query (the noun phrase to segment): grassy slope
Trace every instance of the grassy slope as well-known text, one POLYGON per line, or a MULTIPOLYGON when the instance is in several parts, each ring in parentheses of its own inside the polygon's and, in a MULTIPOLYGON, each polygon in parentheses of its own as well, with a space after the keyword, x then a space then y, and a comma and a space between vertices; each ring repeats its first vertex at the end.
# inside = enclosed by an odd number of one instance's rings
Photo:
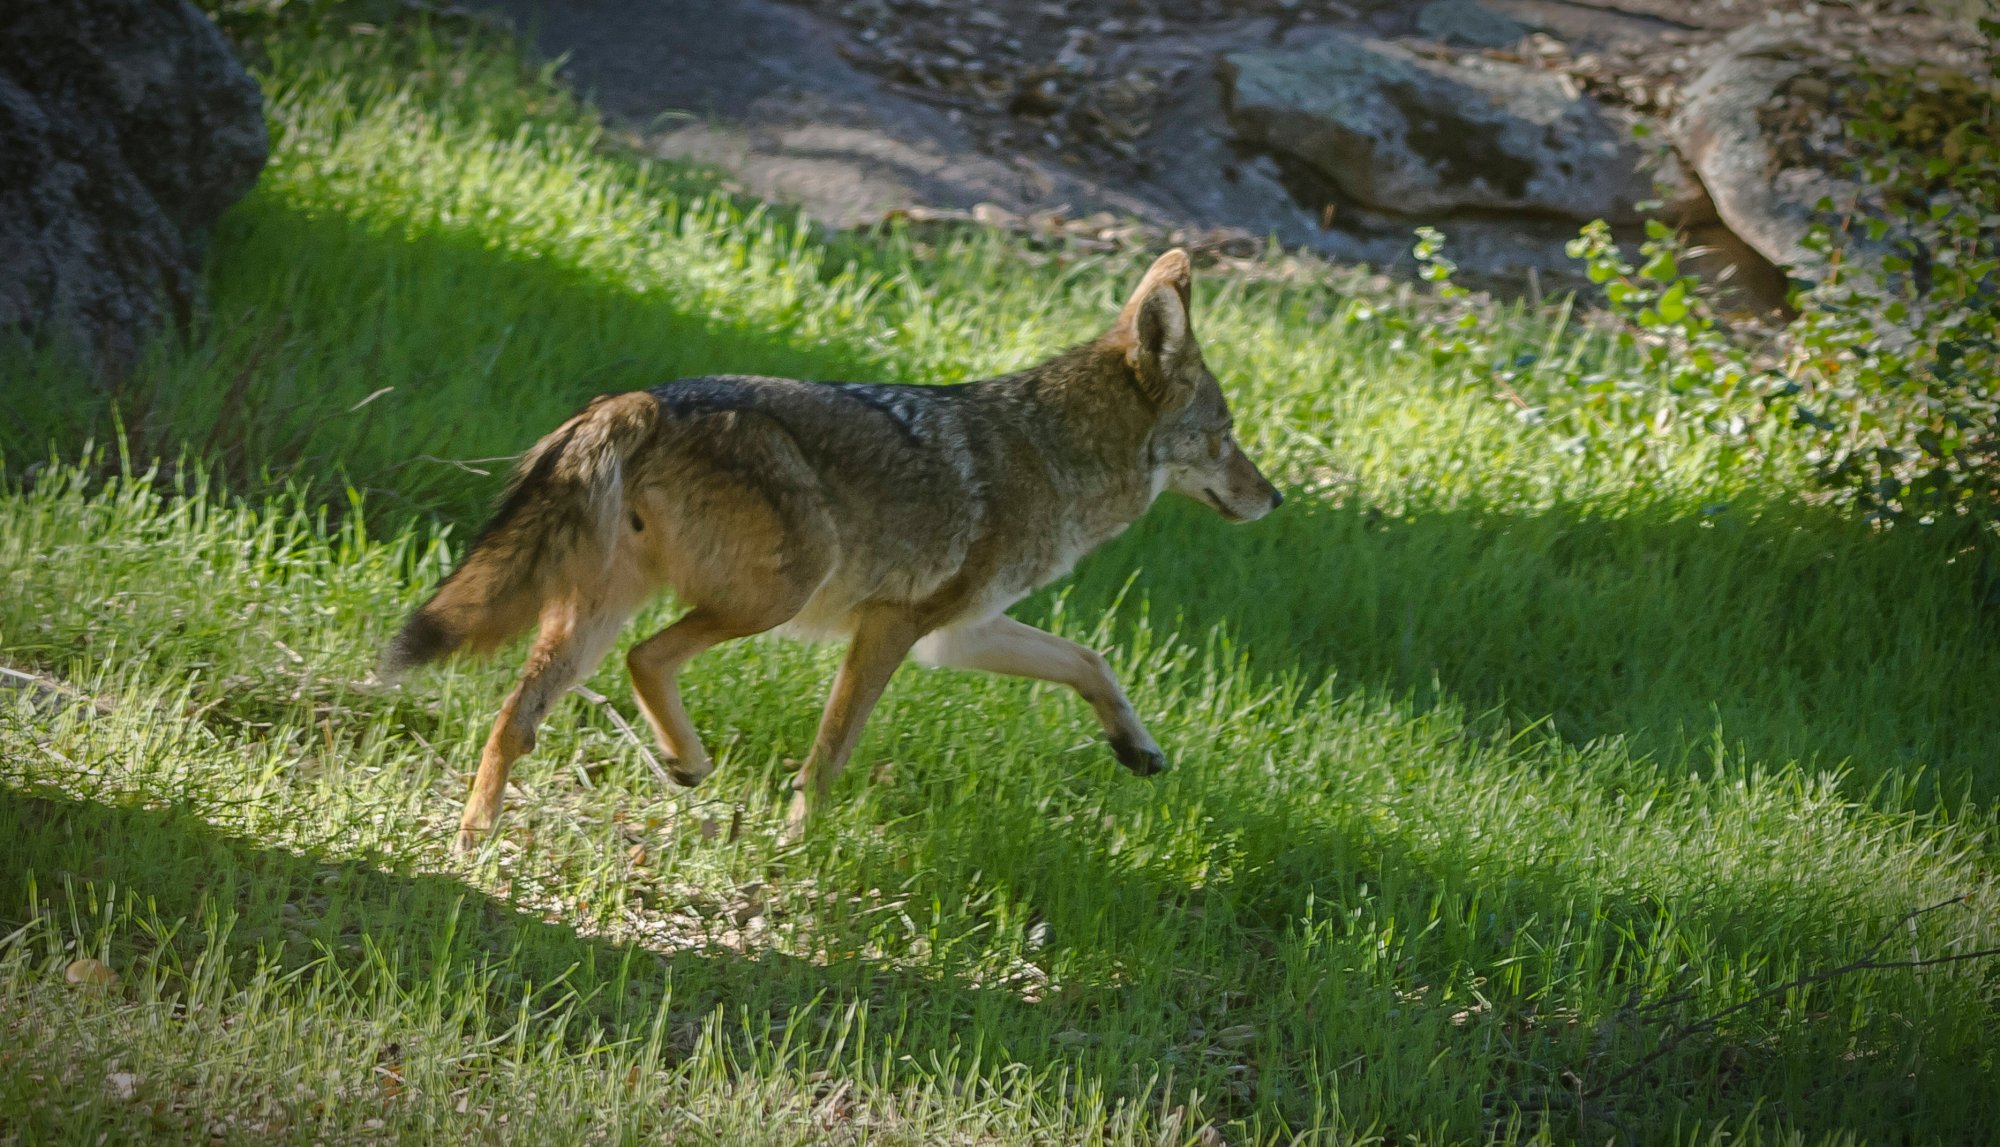
MULTIPOLYGON (((1800 465, 1781 450, 1745 472, 1676 427, 1576 449, 1423 355, 1390 308, 1309 284, 1203 283, 1196 320, 1256 449, 1300 496, 1266 522, 1238 529, 1170 504, 1022 612, 1104 645, 1178 767, 1156 784, 1120 774, 1073 697, 1019 682, 906 670, 868 730, 829 830, 793 855, 772 844, 787 759, 804 748, 836 651, 756 642, 710 654, 689 673, 688 699, 724 764, 693 797, 660 786, 602 709, 569 701, 521 771, 501 843, 475 864, 443 853, 470 762, 510 666, 458 664, 392 692, 358 684, 382 636, 446 558, 412 529, 473 522, 503 460, 588 395, 715 369, 944 382, 1017 366, 1102 324, 1137 267, 1126 259, 1037 260, 994 240, 829 245, 603 149, 576 110, 496 57, 366 41, 279 49, 268 69, 274 164, 216 241, 213 322, 135 378, 119 405, 140 457, 192 453, 235 491, 282 479, 298 492, 245 503, 199 488, 179 497, 57 469, 0 504, 0 657, 54 670, 119 704, 108 716, 0 697, 0 935, 0 1128, 75 1141, 216 1129, 258 1139, 512 1135, 790 1142, 810 1138, 1171 1141, 1216 1118, 1231 1137, 1654 1138, 1731 1128, 1958 1142, 1990 1137, 1999 1078, 1991 962, 1852 975, 1748 1009, 1577 1110, 1575 1086, 1608 1082, 1683 1022, 1863 951, 1913 907, 1969 896, 1897 937, 1901 957, 1996 945, 1991 805, 2000 788, 1996 629, 1979 567, 1923 533, 1872 533, 1798 501, 1800 465), (80 951, 105 956, 125 977, 110 994, 65 988, 60 966, 80 951), (1641 1020, 1626 1005, 1689 993, 1641 1020)), ((1 382, 10 462, 112 434, 107 407, 42 400, 75 389, 56 364, 13 361, 1 382)), ((1495 353, 1541 347, 1548 321, 1514 315, 1495 353)), ((629 715, 623 684, 609 668, 591 683, 629 715)))

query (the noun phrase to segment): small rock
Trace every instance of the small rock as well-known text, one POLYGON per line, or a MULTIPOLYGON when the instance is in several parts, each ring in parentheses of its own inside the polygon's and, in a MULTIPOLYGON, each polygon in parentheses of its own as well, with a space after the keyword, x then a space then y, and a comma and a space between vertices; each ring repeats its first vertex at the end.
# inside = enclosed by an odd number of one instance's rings
POLYGON ((106 1093, 113 1099, 120 1102, 130 1102, 137 1094, 141 1080, 138 1074, 120 1071, 109 1074, 104 1080, 106 1093))
POLYGON ((1569 50, 1565 43, 1544 33, 1533 33, 1528 38, 1530 51, 1536 56, 1545 60, 1558 60, 1568 56, 1569 50))
POLYGON ((1225 1047, 1235 1048, 1254 1042, 1258 1037, 1258 1031, 1255 1026, 1247 1023, 1234 1025, 1217 1031, 1213 1037, 1214 1042, 1225 1047))
POLYGON ((981 202, 974 205, 969 214, 970 219, 984 226, 1000 228, 1013 228, 1019 225, 1019 216, 995 204, 988 202, 981 202))
POLYGON ((1015 94, 1008 110, 1017 115, 1048 116, 1060 111, 1064 103, 1062 90, 1057 80, 1051 77, 1023 84, 1015 94))
POLYGON ((118 981, 118 974, 109 966, 97 960, 89 958, 81 958, 71 962, 65 969, 65 980, 72 985, 98 987, 110 987, 118 981))
POLYGON ((1074 28, 1055 59, 1055 66, 1060 70, 1073 75, 1086 75, 1095 70, 1096 63, 1092 53, 1095 46, 1095 36, 1090 32, 1074 28))

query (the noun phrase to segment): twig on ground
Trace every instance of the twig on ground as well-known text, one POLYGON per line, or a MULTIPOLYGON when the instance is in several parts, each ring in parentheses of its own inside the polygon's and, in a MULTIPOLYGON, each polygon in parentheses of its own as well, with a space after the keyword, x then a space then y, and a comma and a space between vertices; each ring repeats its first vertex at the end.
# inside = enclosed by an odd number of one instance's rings
POLYGON ((64 708, 87 707, 101 714, 108 714, 114 708, 109 701, 93 696, 54 678, 43 675, 0 666, 0 689, 26 693, 32 701, 53 700, 64 708))
MULTIPOLYGON (((1773 987, 1678 1029, 1662 1044, 1618 1074, 1585 1090, 1584 1095, 1595 1096, 1641 1074, 1697 1033, 1712 1030, 1727 1017, 1795 990, 1859 971, 1928 967, 1962 962, 2000 955, 2000 946, 1943 956, 1879 962, 1875 957, 1909 925, 1921 917, 1946 908, 1966 903, 1971 897, 1961 896, 1907 913, 1859 959, 1833 968, 1802 976, 1773 987)), ((1686 997, 1689 993, 1681 993, 1660 1003, 1686 997)))
POLYGON ((640 754, 658 780, 672 789, 677 787, 658 759, 606 697, 579 683, 572 687, 577 694, 587 701, 601 708, 613 724, 640 754))
POLYGON ((516 461, 520 455, 510 455, 465 459, 442 458, 424 452, 390 467, 391 471, 398 470, 405 466, 421 461, 449 465, 479 476, 488 476, 490 472, 479 468, 481 464, 516 461))

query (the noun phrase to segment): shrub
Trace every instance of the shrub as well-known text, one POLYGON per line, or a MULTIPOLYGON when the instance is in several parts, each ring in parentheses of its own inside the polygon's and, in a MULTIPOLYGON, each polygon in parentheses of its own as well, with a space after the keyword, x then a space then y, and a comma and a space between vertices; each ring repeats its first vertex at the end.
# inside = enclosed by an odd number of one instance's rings
MULTIPOLYGON (((1787 332, 1780 372, 1797 387, 1797 420, 1815 435, 1821 473, 1881 521, 1968 514, 1991 526, 2000 507, 2000 119, 1989 79, 1927 68, 1870 69, 1849 92, 1847 132, 1856 154, 1854 175, 1869 191, 1844 215, 1822 200, 1825 219, 1807 241, 1829 268, 1821 280, 1794 292, 1800 316, 1787 332)), ((2000 20, 1979 24, 1990 45, 2000 48, 2000 20)))
MULTIPOLYGON (((1861 61, 1841 100, 1853 180, 1865 190, 1845 212, 1826 199, 1805 244, 1821 258, 1817 281, 1795 280, 1790 301, 1798 316, 1777 333, 1724 326, 1699 281, 1681 272, 1686 241, 1663 223, 1651 221, 1635 268, 1602 220, 1586 226, 1567 249, 1603 293, 1595 323, 1611 332, 1605 344, 1527 363, 1494 361, 1492 376, 1511 397, 1519 368, 1530 366, 1553 417, 1579 439, 1607 440, 1675 423, 1715 438, 1722 466, 1764 458, 1779 437, 1788 437, 1833 493, 1881 524, 1965 520, 1990 537, 2000 520, 2000 121, 1995 98, 2000 62, 1989 79, 1919 66, 1881 69, 1861 61)), ((1452 321, 1432 325, 1426 338, 1434 358, 1470 360, 1480 356, 1461 313, 1468 305, 1434 230, 1423 228, 1414 254, 1452 321)), ((1990 45, 2000 49, 2000 21, 1982 20, 1979 28, 1990 45)))

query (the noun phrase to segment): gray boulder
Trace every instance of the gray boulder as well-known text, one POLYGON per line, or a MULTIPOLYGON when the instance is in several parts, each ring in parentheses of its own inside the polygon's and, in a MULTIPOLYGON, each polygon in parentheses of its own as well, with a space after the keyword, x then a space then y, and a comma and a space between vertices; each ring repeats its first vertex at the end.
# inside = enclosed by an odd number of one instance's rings
POLYGON ((85 358, 113 371, 130 361, 163 319, 184 323, 199 309, 199 263, 206 229, 254 183, 269 151, 258 90, 211 23, 186 0, 29 0, 0 6, 0 258, 0 330, 67 342, 85 358))
POLYGON ((1760 23, 1746 27, 1718 42, 1702 60, 1700 70, 1685 87, 1680 107, 1667 126, 1676 150, 1703 182, 1723 223, 1753 249, 1774 264, 1811 273, 1819 259, 1801 244, 1815 218, 1814 205, 1823 198, 1850 205, 1859 188, 1817 165, 1787 162, 1799 149, 1781 149, 1768 132, 1769 113, 1789 87, 1838 68, 1836 51, 1803 25, 1760 23))
POLYGON ((1420 9, 1417 16, 1417 29, 1424 35, 1443 42, 1485 48, 1511 48, 1529 33, 1528 28, 1510 17, 1486 7, 1475 0, 1432 0, 1420 9))
POLYGON ((1232 125, 1242 139, 1290 155, 1334 181, 1340 189, 1368 206, 1409 214, 1471 209, 1526 211, 1579 220, 1633 221, 1633 204, 1652 195, 1652 180, 1640 170, 1643 153, 1631 140, 1629 126, 1586 97, 1563 75, 1475 57, 1456 63, 1424 58, 1394 44, 1331 32, 1307 48, 1229 53, 1220 62, 1232 125))

